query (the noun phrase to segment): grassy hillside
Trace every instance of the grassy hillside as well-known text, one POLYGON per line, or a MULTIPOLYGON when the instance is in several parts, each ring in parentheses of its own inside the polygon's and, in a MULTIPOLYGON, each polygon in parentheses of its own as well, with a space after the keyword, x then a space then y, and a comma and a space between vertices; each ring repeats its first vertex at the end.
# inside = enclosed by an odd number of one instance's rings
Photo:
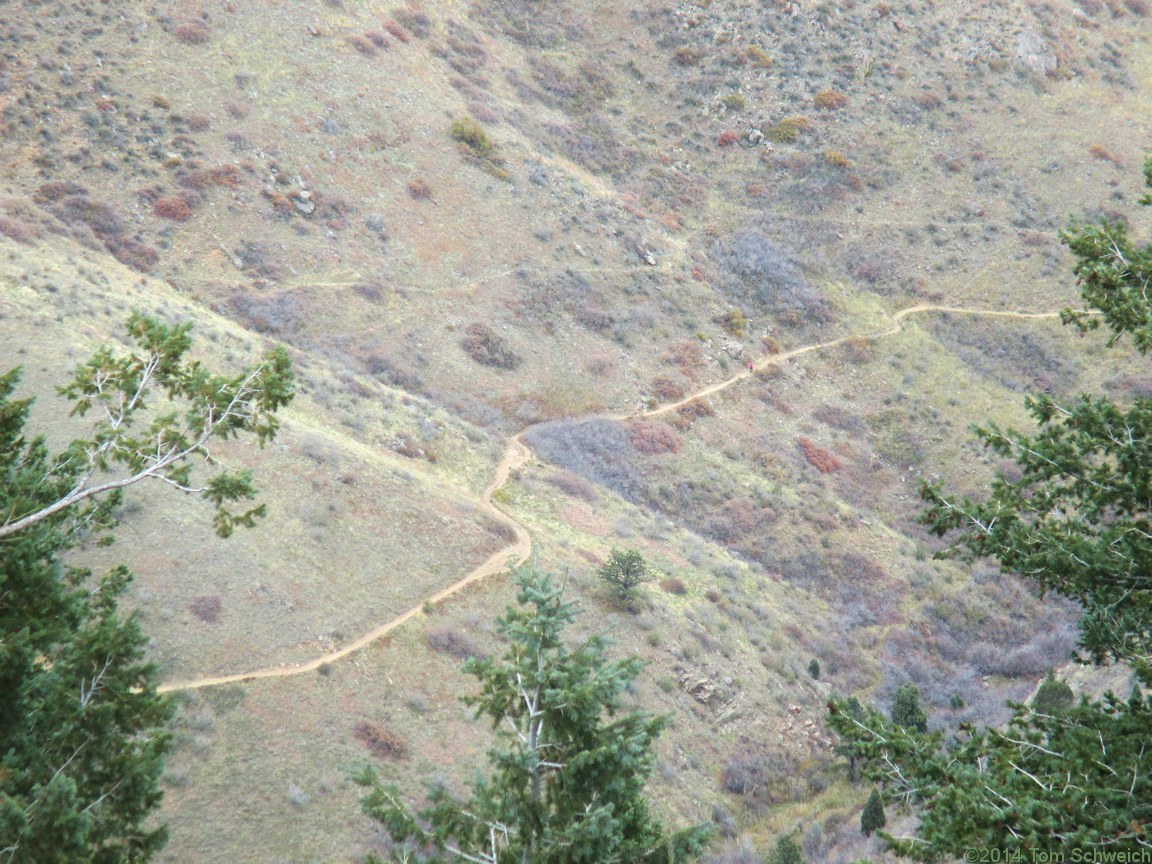
MULTIPOLYGON (((977 491, 995 466, 966 439, 971 420, 1022 422, 1026 391, 1147 393, 1148 379, 1134 361, 1044 319, 922 311, 893 324, 893 313, 920 304, 989 311, 1054 312, 1077 297, 1056 233, 1072 213, 1112 218, 1130 212, 1152 113, 1149 8, 1143 1, 932 4, 508 0, 395 4, 353 0, 141 4, 18 0, 0 8, 0 366, 25 365, 25 392, 41 395, 35 418, 56 441, 69 435, 51 390, 135 308, 195 324, 199 350, 217 366, 237 368, 271 341, 289 345, 303 391, 272 448, 226 454, 253 467, 272 513, 260 530, 219 543, 202 517, 162 490, 133 493, 117 546, 84 557, 129 563, 139 575, 132 594, 169 683, 313 661, 414 607, 515 541, 511 518, 528 528, 541 564, 565 572, 586 611, 579 625, 650 661, 634 702, 675 717, 662 740, 653 795, 672 820, 713 819, 758 847, 799 826, 809 861, 849 861, 878 852, 856 829, 867 790, 847 785, 820 720, 829 689, 886 701, 902 682, 915 680, 935 721, 993 720, 1068 655, 1075 613, 992 571, 931 560, 932 542, 915 522, 918 475, 977 491), (663 575, 626 609, 599 586, 594 571, 613 547, 638 549, 663 575), (515 433, 534 453, 486 503, 483 493, 515 433), (747 371, 757 372, 675 410, 640 416, 747 371), (772 356, 845 338, 835 346, 771 363, 772 356)), ((350 862, 384 842, 360 815, 341 766, 372 757, 415 793, 425 777, 462 782, 478 767, 487 737, 456 699, 470 684, 457 668, 469 653, 495 650, 489 622, 512 600, 506 579, 493 577, 427 610, 371 646, 307 674, 188 691, 182 698, 163 814, 173 830, 163 861, 350 862)))

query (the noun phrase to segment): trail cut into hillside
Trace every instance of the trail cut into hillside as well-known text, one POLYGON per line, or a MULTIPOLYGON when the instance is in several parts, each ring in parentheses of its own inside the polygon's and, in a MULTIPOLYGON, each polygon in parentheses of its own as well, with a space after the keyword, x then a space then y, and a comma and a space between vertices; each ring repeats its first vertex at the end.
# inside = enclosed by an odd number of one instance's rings
MULTIPOLYGON (((460 579, 426 598, 419 604, 380 625, 339 649, 324 654, 309 661, 161 685, 158 690, 163 693, 198 689, 253 680, 290 677, 315 671, 322 666, 336 662, 382 638, 432 605, 438 604, 487 577, 501 573, 526 561, 532 553, 532 542, 527 528, 512 515, 493 502, 493 495, 504 486, 512 472, 526 464, 533 455, 522 438, 534 427, 530 426, 508 438, 504 454, 494 469, 492 478, 476 504, 511 529, 516 537, 511 544, 497 551, 460 579)), ((1024 320, 1054 319, 1060 317, 1060 312, 1020 312, 966 308, 946 305, 922 304, 905 308, 892 315, 890 328, 877 332, 846 335, 823 342, 813 343, 753 361, 751 367, 675 401, 646 410, 606 416, 618 421, 657 416, 673 411, 690 402, 722 391, 768 367, 781 364, 806 354, 833 348, 850 341, 873 341, 900 333, 906 318, 919 314, 951 314, 1024 320)))

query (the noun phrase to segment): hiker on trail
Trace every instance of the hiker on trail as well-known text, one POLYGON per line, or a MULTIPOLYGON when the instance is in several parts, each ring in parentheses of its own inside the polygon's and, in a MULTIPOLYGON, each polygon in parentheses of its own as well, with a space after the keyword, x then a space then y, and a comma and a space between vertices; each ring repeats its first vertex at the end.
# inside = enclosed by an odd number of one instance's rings
POLYGON ((748 365, 749 371, 750 373, 754 372, 754 363, 750 361, 748 365))

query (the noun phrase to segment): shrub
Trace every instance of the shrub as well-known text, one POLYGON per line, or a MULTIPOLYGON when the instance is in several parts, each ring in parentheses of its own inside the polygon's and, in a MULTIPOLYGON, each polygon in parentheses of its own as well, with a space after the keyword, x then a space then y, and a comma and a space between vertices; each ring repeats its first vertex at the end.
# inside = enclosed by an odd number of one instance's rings
POLYGON ((235 188, 239 185, 242 175, 240 168, 235 165, 222 165, 207 170, 206 175, 209 183, 218 187, 235 188))
POLYGON ((364 35, 352 34, 345 37, 346 43, 362 55, 370 57, 375 55, 377 46, 368 38, 364 35))
POLYGON ((887 823, 882 800, 878 790, 874 788, 861 815, 861 830, 865 837, 869 837, 875 832, 883 828, 887 823))
POLYGON ((32 196, 35 203, 43 205, 55 203, 69 196, 87 196, 87 188, 73 181, 50 181, 38 187, 32 196))
POLYGON ((626 600, 632 597, 637 587, 652 578, 652 572, 639 552, 635 550, 623 551, 612 549, 608 561, 598 569, 598 576, 611 587, 619 598, 626 600))
POLYGON ((466 116, 456 120, 451 127, 451 135, 452 139, 467 147, 474 154, 481 157, 487 157, 493 152, 493 145, 487 133, 479 123, 471 117, 466 116))
POLYGON ((668 577, 660 581, 660 588, 667 593, 675 595, 682 596, 687 593, 687 587, 681 579, 674 577, 668 577))
POLYGON ((1050 669, 1032 701, 1032 707, 1034 711, 1044 714, 1055 714, 1070 708, 1075 702, 1074 693, 1067 683, 1056 678, 1053 671, 1050 669))
POLYGON ((917 731, 922 733, 927 731, 927 717, 920 704, 919 688, 914 683, 908 683, 897 689, 891 711, 892 722, 911 730, 917 731))
POLYGON ((640 467, 626 429, 615 421, 599 419, 549 423, 533 427, 525 433, 524 439, 544 460, 609 488, 631 501, 640 501, 643 492, 645 476, 640 467))
POLYGON ((362 720, 357 722, 353 730, 354 735, 376 758, 396 760, 403 758, 406 754, 406 747, 402 738, 395 732, 379 725, 362 720))
POLYGON ((5 217, 0 216, 0 234, 22 244, 31 244, 33 239, 33 235, 31 231, 24 223, 5 217))
POLYGON ((506 341, 485 324, 477 322, 467 326, 465 338, 460 343, 464 351, 475 361, 483 365, 501 369, 510 370, 518 368, 522 362, 522 358, 515 354, 506 341))
POLYGON ((845 170, 853 168, 854 164, 842 151, 831 149, 827 149, 821 155, 825 162, 831 166, 845 170))
POLYGON ((189 611, 197 618, 203 622, 213 624, 218 623, 222 609, 222 601, 220 596, 216 595, 195 596, 188 605, 189 611))
POLYGON ((545 480, 569 496, 580 498, 589 502, 595 502, 599 497, 598 492, 592 484, 580 477, 567 471, 557 471, 551 473, 545 480))
POLYGON ((416 200, 423 200, 431 197, 431 188, 426 179, 422 177, 417 177, 407 183, 407 190, 410 196, 416 200))
POLYGON ((154 202, 153 211, 155 215, 174 221, 183 222, 188 220, 192 214, 192 210, 185 198, 178 196, 165 196, 159 198, 154 202))
POLYGON ((769 53, 759 46, 751 45, 746 48, 745 54, 748 61, 762 68, 771 68, 774 63, 773 59, 769 53))
POLYGON ((211 34, 207 25, 202 22, 189 22, 178 26, 174 29, 173 34, 177 41, 183 44, 190 45, 200 45, 205 44, 210 40, 211 34))
POLYGON ((701 50, 691 46, 681 46, 674 51, 673 55, 673 59, 677 64, 688 67, 699 65, 704 56, 701 50))
POLYGON ((681 438, 675 430, 663 423, 644 420, 637 420, 629 424, 629 439, 635 449, 642 453, 653 455, 672 453, 678 452, 681 446, 681 438))
POLYGON ((848 102, 847 96, 835 90, 830 89, 819 92, 814 98, 813 101, 816 107, 823 110, 837 110, 846 106, 848 102))
POLYGON ((819 680, 821 670, 819 662, 815 657, 810 662, 807 670, 810 676, 814 680, 819 680))
POLYGON ((810 122, 804 117, 783 118, 764 131, 765 137, 773 143, 790 143, 795 141, 801 132, 811 128, 810 122))
POLYGON ((661 376, 654 379, 651 386, 652 393, 655 398, 662 402, 673 402, 683 397, 685 393, 685 388, 683 382, 667 377, 661 376))
POLYGON ((816 420, 839 430, 860 433, 864 432, 866 428, 861 418, 840 406, 827 403, 823 403, 812 411, 812 417, 816 420))
POLYGON ((757 222, 727 239, 718 241, 714 253, 714 259, 718 266, 717 287, 743 310, 765 310, 780 313, 795 311, 812 320, 828 320, 826 302, 805 278, 795 257, 769 237, 762 222, 757 222))
POLYGON ((702 398, 698 398, 686 403, 677 409, 678 414, 686 418, 695 419, 714 416, 716 412, 708 401, 702 398))
POLYGON ((721 147, 726 147, 735 144, 739 139, 739 134, 733 130, 726 130, 717 137, 717 145, 721 147))
POLYGON ((693 371, 702 367, 704 363, 702 350, 698 342, 689 340, 674 345, 667 349, 662 356, 663 361, 679 367, 687 371, 693 371))
POLYGON ((731 308, 716 319, 717 323, 727 332, 731 335, 737 338, 743 338, 745 335, 748 321, 741 310, 737 308, 731 308))
POLYGON ((797 441, 807 461, 823 475, 843 468, 843 462, 834 454, 830 451, 820 447, 806 437, 800 436, 797 441))
POLYGON ((126 266, 143 273, 149 272, 159 259, 159 252, 151 246, 131 238, 124 237, 113 240, 105 240, 105 246, 116 259, 126 266))
POLYGON ((767 864, 806 864, 801 848, 792 835, 787 835, 779 838, 772 853, 767 860, 767 864))
POLYGON ((462 661, 472 657, 483 659, 485 656, 467 636, 450 627, 442 627, 428 632, 425 637, 426 643, 431 650, 450 655, 456 659, 462 661))
POLYGON ((397 22, 418 38, 425 38, 431 34, 431 21, 425 13, 401 7, 393 10, 393 16, 397 22))
POLYGON ((411 40, 408 34, 396 20, 388 20, 383 25, 385 30, 396 39, 403 43, 407 43, 411 40))

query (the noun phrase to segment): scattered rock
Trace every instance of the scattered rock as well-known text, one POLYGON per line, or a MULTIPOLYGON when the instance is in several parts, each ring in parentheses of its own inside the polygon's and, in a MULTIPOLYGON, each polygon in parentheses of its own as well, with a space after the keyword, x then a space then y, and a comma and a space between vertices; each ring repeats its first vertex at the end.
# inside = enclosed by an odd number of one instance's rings
POLYGON ((315 204, 311 199, 311 193, 303 189, 292 199, 297 209, 302 213, 306 215, 311 214, 315 209, 315 204))
POLYGON ((1058 66, 1058 58, 1045 39, 1035 30, 1028 28, 1017 35, 1016 42, 1016 58, 1022 65, 1035 72, 1046 76, 1054 74, 1058 66))

